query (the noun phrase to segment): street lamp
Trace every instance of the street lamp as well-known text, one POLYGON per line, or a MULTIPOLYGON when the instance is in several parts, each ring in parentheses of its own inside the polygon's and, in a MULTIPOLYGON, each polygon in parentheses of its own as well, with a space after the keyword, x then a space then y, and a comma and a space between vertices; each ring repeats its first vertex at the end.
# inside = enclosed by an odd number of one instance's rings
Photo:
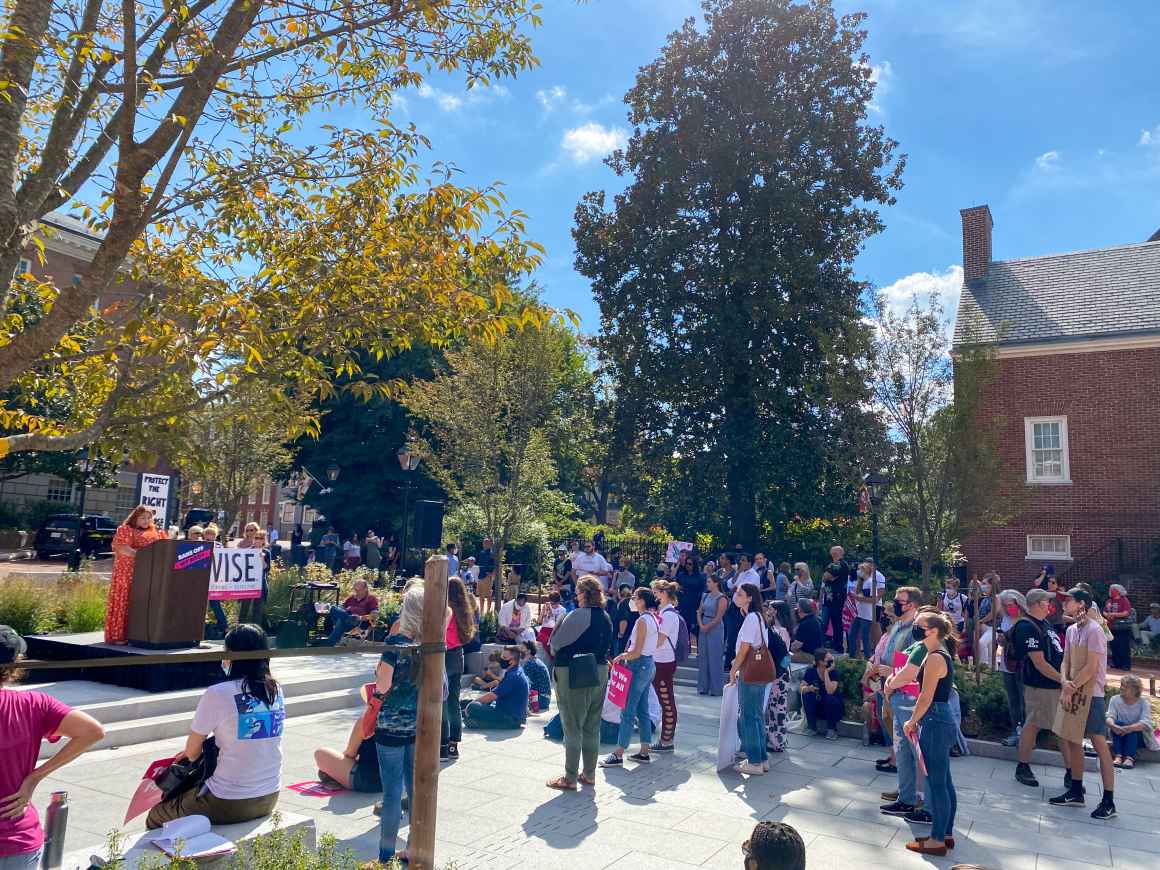
POLYGON ((397 455, 400 467, 404 474, 403 488, 404 492, 404 501, 402 523, 401 569, 406 577, 406 563, 408 548, 409 495, 414 486, 413 479, 413 473, 418 469, 420 462, 420 456, 418 452, 404 446, 398 450, 397 455))
POLYGON ((867 490, 872 509, 871 513, 872 525, 872 545, 876 569, 880 569, 879 532, 878 516, 880 507, 892 482, 892 478, 884 470, 869 473, 864 476, 864 484, 867 490))
POLYGON ((81 450, 77 467, 81 474, 81 492, 78 506, 77 523, 72 552, 70 554, 68 563, 70 572, 79 572, 81 560, 81 543, 84 526, 84 514, 87 488, 92 465, 88 448, 84 446, 81 450))
POLYGON ((338 479, 340 472, 340 468, 337 464, 332 462, 326 469, 326 474, 329 481, 333 483, 338 479))

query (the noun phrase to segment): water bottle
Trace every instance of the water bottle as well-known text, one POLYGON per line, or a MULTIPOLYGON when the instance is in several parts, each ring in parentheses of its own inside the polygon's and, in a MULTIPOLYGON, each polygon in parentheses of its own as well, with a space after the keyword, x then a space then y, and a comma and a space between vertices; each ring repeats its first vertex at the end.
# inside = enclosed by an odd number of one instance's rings
POLYGON ((41 866, 43 870, 60 870, 63 856, 69 807, 67 791, 57 791, 52 793, 45 815, 45 841, 41 866))

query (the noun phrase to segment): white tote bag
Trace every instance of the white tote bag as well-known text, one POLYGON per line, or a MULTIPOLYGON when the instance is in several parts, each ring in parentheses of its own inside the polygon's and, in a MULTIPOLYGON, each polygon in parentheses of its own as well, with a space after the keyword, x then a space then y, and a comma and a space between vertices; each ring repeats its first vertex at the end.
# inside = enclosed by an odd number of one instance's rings
POLYGON ((722 770, 731 767, 735 762, 735 755, 740 747, 740 739, 738 731, 739 707, 737 684, 727 684, 724 688, 722 697, 717 758, 717 769, 722 770))

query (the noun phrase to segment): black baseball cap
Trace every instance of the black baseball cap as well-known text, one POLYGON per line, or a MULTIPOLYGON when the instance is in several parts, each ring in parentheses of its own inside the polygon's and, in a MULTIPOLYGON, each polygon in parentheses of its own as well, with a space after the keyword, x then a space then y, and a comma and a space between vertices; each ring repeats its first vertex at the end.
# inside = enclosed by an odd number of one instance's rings
POLYGON ((26 644, 22 637, 8 625, 0 625, 0 664, 12 663, 26 652, 26 644))
POLYGON ((1074 586, 1064 594, 1067 596, 1080 601, 1087 607, 1091 607, 1093 601, 1092 595, 1086 590, 1079 586, 1074 586))

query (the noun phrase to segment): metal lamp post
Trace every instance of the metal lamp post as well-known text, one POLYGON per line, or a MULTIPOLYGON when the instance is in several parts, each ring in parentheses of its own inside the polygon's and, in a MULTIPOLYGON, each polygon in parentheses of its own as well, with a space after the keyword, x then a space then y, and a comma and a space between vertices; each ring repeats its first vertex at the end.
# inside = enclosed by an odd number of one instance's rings
POLYGON ((420 463, 420 457, 418 453, 404 446, 397 453, 400 467, 404 474, 403 488, 404 496, 400 566, 405 578, 408 543, 409 494, 413 487, 413 474, 417 469, 420 463))
POLYGON ((864 477, 864 483, 870 495, 872 527, 872 543, 875 566, 880 568, 879 521, 879 510, 893 479, 883 471, 869 472, 864 477))
POLYGON ((84 514, 88 482, 93 462, 90 458, 89 450, 86 446, 80 451, 79 466, 81 473, 81 492, 78 506, 77 525, 72 551, 69 557, 68 565, 71 572, 79 572, 81 560, 81 543, 83 532, 84 514))

